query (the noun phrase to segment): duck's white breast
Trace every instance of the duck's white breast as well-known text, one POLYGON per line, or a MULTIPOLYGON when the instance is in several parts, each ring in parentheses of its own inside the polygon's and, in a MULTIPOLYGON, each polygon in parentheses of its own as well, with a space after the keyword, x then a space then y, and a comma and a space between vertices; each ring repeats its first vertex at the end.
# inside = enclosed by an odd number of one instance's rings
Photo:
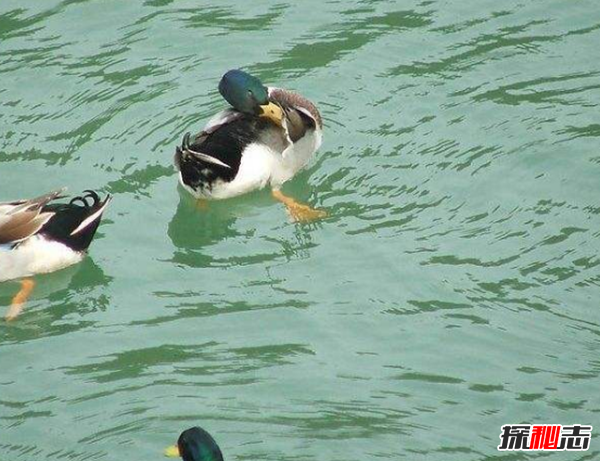
POLYGON ((277 188, 290 179, 303 168, 305 168, 321 144, 322 138, 322 133, 320 129, 316 129, 307 132, 306 135, 285 149, 280 156, 276 165, 272 172, 270 180, 272 187, 277 188))

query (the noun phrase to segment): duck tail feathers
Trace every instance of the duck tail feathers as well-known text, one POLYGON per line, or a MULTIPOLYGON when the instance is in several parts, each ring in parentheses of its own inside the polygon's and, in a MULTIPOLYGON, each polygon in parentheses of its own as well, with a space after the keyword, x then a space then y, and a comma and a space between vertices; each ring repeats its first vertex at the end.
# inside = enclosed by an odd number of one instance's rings
POLYGON ((93 239, 101 220, 102 216, 112 198, 109 194, 102 200, 98 194, 91 190, 86 190, 83 195, 73 198, 68 204, 50 205, 46 208, 54 214, 48 223, 42 228, 41 232, 46 238, 60 242, 74 250, 79 252, 87 250, 93 239))
POLYGON ((69 235, 73 236, 86 231, 86 229, 95 224, 96 229, 106 208, 112 199, 112 195, 107 195, 104 200, 101 200, 97 193, 91 190, 85 190, 85 195, 77 197, 71 200, 70 205, 78 202, 82 202, 85 208, 89 209, 89 213, 69 235), (88 199, 93 202, 88 202, 88 199))

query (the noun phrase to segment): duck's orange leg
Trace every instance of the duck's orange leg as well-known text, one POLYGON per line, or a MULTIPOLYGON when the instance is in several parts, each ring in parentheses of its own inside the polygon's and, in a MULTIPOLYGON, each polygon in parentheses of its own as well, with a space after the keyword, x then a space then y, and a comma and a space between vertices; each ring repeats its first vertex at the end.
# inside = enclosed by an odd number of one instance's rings
POLYGON ((285 195, 279 190, 274 189, 272 192, 273 197, 285 205, 293 220, 299 222, 311 222, 326 217, 327 213, 323 210, 315 209, 307 205, 299 203, 292 198, 285 195))
POLYGON ((204 211, 208 210, 209 206, 208 204, 208 200, 200 199, 196 199, 195 204, 195 206, 196 210, 203 211, 204 211))
POLYGON ((15 319, 20 314, 23 309, 25 303, 33 290, 35 283, 32 279, 23 279, 21 282, 21 288, 19 292, 13 297, 10 308, 8 312, 5 317, 6 321, 11 321, 15 319))

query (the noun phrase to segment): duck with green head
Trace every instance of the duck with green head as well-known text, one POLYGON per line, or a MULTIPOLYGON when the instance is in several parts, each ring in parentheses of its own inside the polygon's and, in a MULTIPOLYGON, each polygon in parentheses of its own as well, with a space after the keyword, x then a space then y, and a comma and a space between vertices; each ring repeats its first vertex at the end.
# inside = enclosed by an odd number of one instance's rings
POLYGON ((165 451, 165 455, 169 457, 180 457, 185 461, 223 461, 223 457, 220 449, 217 443, 209 433, 200 427, 192 427, 182 432, 178 438, 177 445, 169 447, 165 451))
POLYGON ((220 112, 212 118, 201 132, 193 137, 188 133, 184 136, 182 144, 176 148, 175 161, 182 187, 198 199, 226 199, 268 186, 272 188, 273 196, 284 204, 296 220, 311 220, 325 216, 324 212, 298 203, 280 191, 281 186, 307 165, 322 142, 322 119, 315 105, 300 95, 284 89, 264 86, 259 79, 241 70, 230 70, 222 78, 219 84, 219 92, 231 107, 220 112))

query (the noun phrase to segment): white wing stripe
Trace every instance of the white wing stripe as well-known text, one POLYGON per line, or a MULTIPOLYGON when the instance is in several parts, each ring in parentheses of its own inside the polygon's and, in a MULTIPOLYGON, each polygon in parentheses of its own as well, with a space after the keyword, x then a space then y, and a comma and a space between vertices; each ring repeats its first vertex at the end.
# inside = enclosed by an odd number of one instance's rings
POLYGON ((225 163, 216 158, 204 153, 194 151, 188 148, 187 147, 186 151, 201 160, 230 169, 231 169, 231 167, 225 163))
POLYGON ((99 218, 102 214, 106 207, 110 201, 110 197, 103 206, 97 211, 84 220, 70 235, 72 236, 77 234, 87 227, 99 218))

